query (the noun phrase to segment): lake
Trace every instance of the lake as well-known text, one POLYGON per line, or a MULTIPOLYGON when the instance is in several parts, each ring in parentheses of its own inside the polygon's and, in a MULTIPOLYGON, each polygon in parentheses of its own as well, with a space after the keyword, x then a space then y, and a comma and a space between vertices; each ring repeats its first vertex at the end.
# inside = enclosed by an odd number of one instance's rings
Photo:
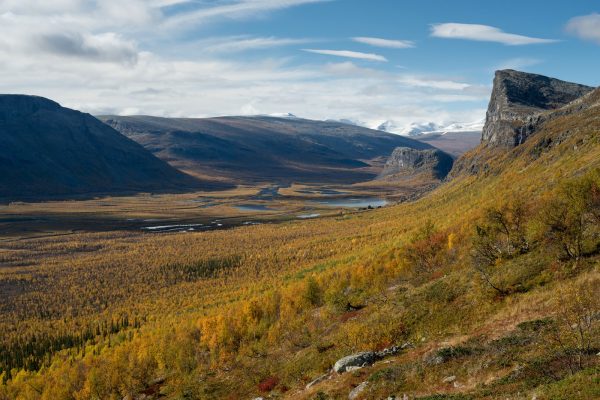
POLYGON ((344 208, 366 208, 370 206, 374 208, 382 207, 388 204, 387 200, 375 197, 363 197, 361 198, 347 198, 327 199, 316 201, 317 204, 324 205, 329 207, 344 208))

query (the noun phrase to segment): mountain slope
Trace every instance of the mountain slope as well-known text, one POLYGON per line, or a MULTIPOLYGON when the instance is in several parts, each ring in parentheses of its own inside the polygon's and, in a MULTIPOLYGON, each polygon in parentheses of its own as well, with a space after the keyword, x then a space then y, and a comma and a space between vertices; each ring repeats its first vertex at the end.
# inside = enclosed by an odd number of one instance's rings
POLYGON ((61 107, 58 103, 39 97, 19 95, 0 95, 0 198, 43 197, 93 193, 178 190, 191 187, 200 187, 202 183, 197 180, 178 171, 155 157, 141 146, 87 114, 61 107))
POLYGON ((160 158, 183 170, 203 176, 218 176, 234 182, 261 181, 320 183, 353 183, 372 179, 380 172, 384 162, 396 147, 408 147, 416 149, 428 149, 432 146, 400 136, 336 122, 323 122, 292 118, 260 117, 228 117, 204 119, 172 119, 143 116, 120 117, 116 116, 100 116, 101 120, 142 145, 160 158))

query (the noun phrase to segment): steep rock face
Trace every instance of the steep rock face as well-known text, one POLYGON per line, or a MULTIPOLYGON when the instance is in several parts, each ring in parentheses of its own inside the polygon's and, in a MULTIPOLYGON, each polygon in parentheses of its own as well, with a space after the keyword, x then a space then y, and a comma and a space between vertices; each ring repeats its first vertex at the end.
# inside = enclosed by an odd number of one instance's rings
POLYGON ((496 72, 491 99, 488 108, 485 125, 482 132, 482 144, 495 147, 513 147, 523 143, 534 131, 539 119, 539 114, 545 111, 558 109, 594 90, 587 86, 538 75, 511 70, 501 70, 496 72))
POLYGON ((88 114, 61 107, 58 103, 41 97, 21 95, 0 95, 0 198, 13 199, 36 197, 68 196, 79 194, 174 190, 190 187, 199 187, 201 182, 177 170, 155 157, 141 146, 88 114))
POLYGON ((421 174, 426 174, 438 179, 444 179, 451 169, 453 164, 453 160, 451 156, 437 149, 419 150, 403 147, 397 147, 394 151, 386 163, 383 171, 379 177, 388 179, 393 178, 411 177, 421 174))

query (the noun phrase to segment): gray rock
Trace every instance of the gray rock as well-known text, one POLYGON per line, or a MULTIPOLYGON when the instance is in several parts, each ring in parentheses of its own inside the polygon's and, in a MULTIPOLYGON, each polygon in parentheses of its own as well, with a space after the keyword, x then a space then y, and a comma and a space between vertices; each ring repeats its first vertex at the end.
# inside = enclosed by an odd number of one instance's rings
POLYGON ((363 382, 360 384, 352 390, 349 394, 348 398, 349 400, 353 400, 357 398, 364 390, 367 387, 368 383, 368 382, 363 382))
POLYGON ((454 376, 449 376, 444 378, 442 382, 445 383, 451 383, 457 380, 456 376, 452 375, 454 376))
POLYGON ((348 367, 362 367, 370 365, 374 363, 378 358, 375 352, 362 352, 356 354, 344 357, 338 360, 334 365, 333 370, 337 373, 342 373, 348 371, 348 367))
POLYGON ((564 81, 539 75, 510 70, 496 71, 492 93, 486 116, 486 121, 482 133, 482 143, 488 146, 499 147, 513 147, 523 143, 535 130, 540 122, 540 114, 545 111, 559 109, 592 91, 592 87, 564 81))
POLYGON ((383 358, 391 356, 396 355, 407 348, 415 346, 412 343, 408 342, 400 346, 393 346, 391 347, 375 353, 378 358, 383 358))
POLYGON ((400 346, 393 346, 377 352, 363 352, 341 358, 335 363, 333 368, 334 372, 339 373, 347 372, 371 365, 377 361, 390 356, 396 355, 406 348, 413 347, 412 343, 407 342, 400 346))
POLYGON ((434 178, 439 179, 444 179, 453 166, 453 158, 439 149, 418 150, 406 147, 397 147, 387 161, 382 172, 378 179, 397 179, 414 177, 415 175, 424 174, 430 175, 434 178))

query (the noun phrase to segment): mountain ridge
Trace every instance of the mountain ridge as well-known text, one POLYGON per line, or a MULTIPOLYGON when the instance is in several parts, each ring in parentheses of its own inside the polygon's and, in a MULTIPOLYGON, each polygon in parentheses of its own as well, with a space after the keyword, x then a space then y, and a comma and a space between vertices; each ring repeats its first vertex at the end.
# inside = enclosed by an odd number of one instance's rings
POLYGON ((431 145, 396 135, 338 122, 264 116, 237 116, 200 119, 190 118, 166 118, 147 116, 98 116, 102 121, 144 146, 160 158, 183 170, 205 176, 217 176, 235 183, 246 182, 275 181, 281 183, 299 182, 310 183, 355 183, 371 180, 377 176, 388 157, 396 147, 409 147, 419 149, 430 149, 431 145))
POLYGON ((523 143, 531 133, 527 130, 522 128, 535 116, 546 111, 558 109, 592 91, 592 87, 540 75, 512 70, 500 70, 495 73, 493 88, 486 116, 486 120, 482 132, 482 143, 491 146, 516 146, 523 143))
POLYGON ((599 89, 540 75, 510 70, 500 70, 495 73, 494 85, 479 146, 457 159, 448 179, 453 179, 463 174, 490 173, 495 160, 516 156, 520 152, 516 150, 529 140, 534 140, 537 133, 553 120, 570 114, 582 112, 586 109, 594 106, 594 99, 599 89))

